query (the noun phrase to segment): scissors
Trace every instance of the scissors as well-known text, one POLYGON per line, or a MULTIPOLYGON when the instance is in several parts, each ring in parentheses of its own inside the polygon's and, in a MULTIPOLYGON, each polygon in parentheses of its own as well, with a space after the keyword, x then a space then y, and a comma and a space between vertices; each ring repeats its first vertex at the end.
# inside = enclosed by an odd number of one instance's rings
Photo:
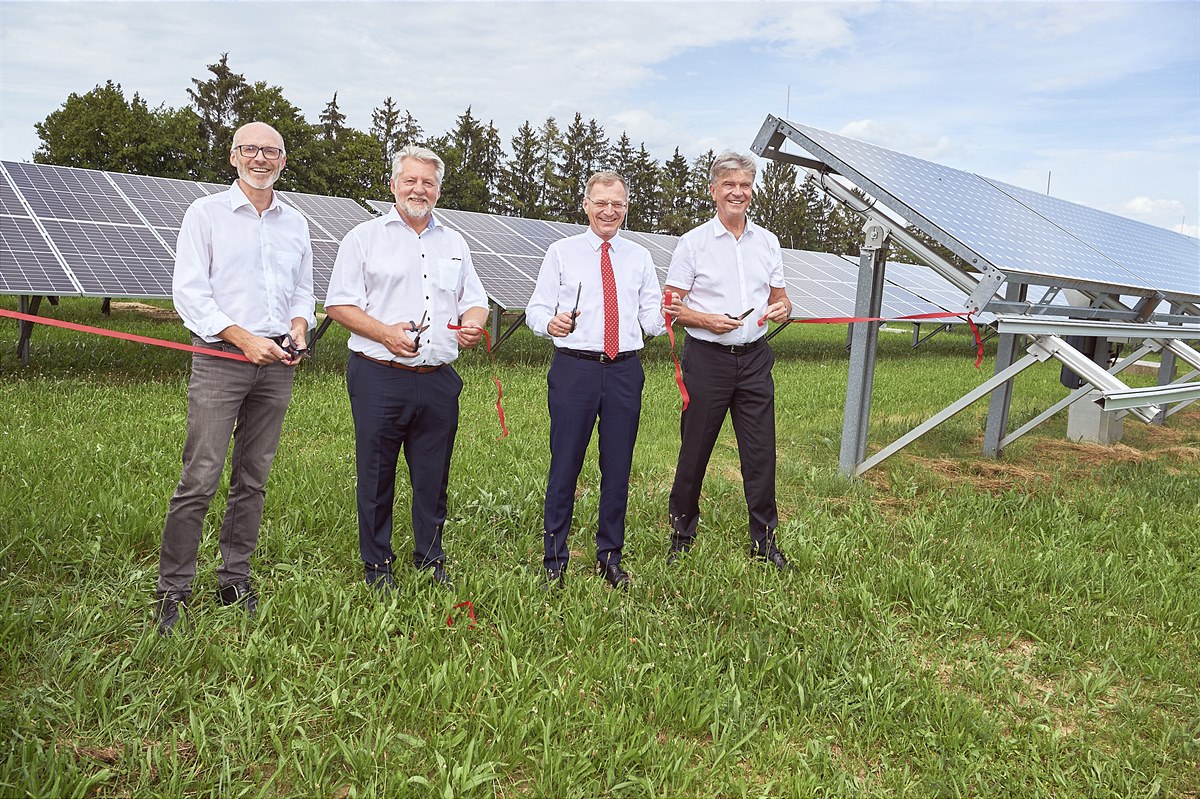
POLYGON ((288 360, 294 362, 299 360, 307 356, 309 351, 308 348, 302 348, 298 346, 295 339, 288 333, 278 338, 278 344, 288 355, 288 360))
POLYGON ((740 315, 736 316, 726 313, 725 316, 731 319, 741 321, 748 317, 754 310, 754 308, 750 308, 740 315))
POLYGON ((579 311, 579 305, 582 287, 582 283, 580 282, 577 289, 577 294, 574 306, 571 313, 571 323, 568 333, 574 332, 576 328, 576 321, 579 311))
POLYGON ((419 323, 410 320, 410 332, 417 333, 413 340, 414 348, 419 350, 421 334, 428 329, 429 326, 426 322, 428 312, 426 310, 423 314, 419 323))

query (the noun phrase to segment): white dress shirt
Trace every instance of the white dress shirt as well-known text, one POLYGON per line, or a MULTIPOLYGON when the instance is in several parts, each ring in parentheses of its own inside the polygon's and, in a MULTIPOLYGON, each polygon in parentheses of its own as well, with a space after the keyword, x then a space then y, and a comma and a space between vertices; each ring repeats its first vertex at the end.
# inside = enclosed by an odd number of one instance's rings
MULTIPOLYGON (((600 262, 602 241, 590 227, 583 233, 553 242, 546 251, 533 294, 526 307, 526 323, 535 334, 548 338, 547 325, 556 314, 573 310, 578 296, 579 310, 575 330, 564 337, 551 337, 556 347, 597 352, 604 351, 604 307, 600 262)), ((624 352, 640 349, 643 345, 643 331, 648 335, 659 335, 665 332, 665 323, 660 311, 661 294, 650 252, 638 244, 617 235, 611 239, 610 257, 618 296, 619 334, 619 351, 624 352)))
POLYGON ((771 288, 785 288, 781 248, 776 235, 747 219, 745 229, 740 239, 734 237, 716 217, 682 235, 674 251, 665 284, 688 292, 686 303, 689 308, 701 313, 726 314, 736 317, 753 308, 740 327, 719 336, 703 328, 687 328, 688 336, 730 345, 740 345, 752 342, 767 333, 767 327, 756 325, 767 307, 771 288))
POLYGON ((379 360, 393 360, 411 366, 448 364, 457 358, 458 350, 456 332, 448 329, 448 323, 457 324, 463 312, 475 307, 488 307, 488 298, 474 270, 468 246, 461 234, 441 224, 433 213, 427 227, 419 234, 409 227, 393 206, 387 215, 359 224, 347 234, 340 244, 324 305, 354 305, 384 325, 412 321, 420 326, 423 315, 428 328, 420 336, 420 346, 416 358, 398 358, 381 343, 352 332, 348 344, 350 349, 379 360))
POLYGON ((294 209, 282 204, 276 194, 261 217, 235 181, 227 192, 196 199, 186 211, 177 242, 172 292, 175 309, 188 329, 209 343, 221 341, 217 333, 235 324, 255 335, 273 337, 289 333, 292 318, 306 318, 311 329, 315 324, 311 244, 306 219, 294 209))

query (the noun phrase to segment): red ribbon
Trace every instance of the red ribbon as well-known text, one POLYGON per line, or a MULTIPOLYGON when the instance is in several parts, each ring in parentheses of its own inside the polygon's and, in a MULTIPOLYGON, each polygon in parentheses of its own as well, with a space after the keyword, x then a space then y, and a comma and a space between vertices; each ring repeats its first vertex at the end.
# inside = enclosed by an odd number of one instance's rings
MULTIPOLYGON (((974 368, 979 368, 984 356, 984 347, 980 333, 972 318, 973 312, 965 314, 950 312, 937 312, 894 317, 834 317, 824 318, 790 319, 783 323, 812 324, 847 324, 871 322, 906 321, 912 321, 930 319, 959 318, 964 319, 969 326, 974 336, 977 349, 977 357, 974 368)), ((758 319, 758 327, 766 324, 767 318, 763 317, 758 319)))
MULTIPOLYGON (((674 364, 676 382, 682 399, 682 407, 681 412, 687 410, 690 400, 689 394, 682 377, 681 366, 675 351, 675 338, 673 330, 673 317, 664 308, 664 315, 671 354, 674 364)), ((671 304, 673 294, 669 291, 664 291, 664 306, 671 304)))
MULTIPOLYGON (((454 606, 453 611, 465 607, 469 618, 469 627, 473 629, 476 625, 476 619, 472 603, 469 601, 464 601, 454 606)), ((453 626, 453 614, 447 617, 447 626, 453 626)))
POLYGON ((38 324, 42 324, 129 341, 235 360, 248 363, 249 359, 244 354, 193 346, 181 343, 110 330, 0 309, 0 316, 38 324))
MULTIPOLYGON (((501 401, 503 395, 501 383, 498 376, 495 358, 493 353, 489 334, 486 328, 480 327, 485 339, 486 349, 493 367, 493 381, 497 389, 497 399, 495 404, 502 433, 496 440, 500 440, 508 436, 504 412, 501 401)), ((460 325, 456 325, 449 321, 446 328, 453 331, 459 331, 465 329, 460 325)))

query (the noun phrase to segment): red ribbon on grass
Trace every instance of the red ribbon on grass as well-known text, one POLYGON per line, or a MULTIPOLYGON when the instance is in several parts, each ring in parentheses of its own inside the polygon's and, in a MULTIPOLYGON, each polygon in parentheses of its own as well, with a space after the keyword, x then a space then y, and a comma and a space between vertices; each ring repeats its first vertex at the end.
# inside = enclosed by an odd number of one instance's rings
MULTIPOLYGON (((913 321, 932 319, 957 318, 964 319, 969 326, 974 336, 977 349, 977 357, 974 368, 979 368, 984 356, 984 347, 980 333, 972 318, 973 312, 965 314, 950 312, 936 312, 895 317, 834 317, 822 318, 790 319, 783 323, 812 324, 849 324, 870 322, 913 321)), ((764 316, 758 319, 758 326, 763 326, 767 321, 764 316)))
POLYGON ((0 316, 87 333, 156 346, 180 350, 249 363, 249 359, 243 354, 201 347, 84 325, 0 309, 0 316))
MULTIPOLYGON (((673 323, 674 319, 669 312, 664 309, 664 316, 671 354, 674 363, 675 377, 682 400, 682 407, 681 412, 687 410, 690 400, 689 394, 682 377, 681 366, 675 351, 675 338, 673 330, 673 323)), ((664 306, 670 305, 672 301, 672 292, 664 291, 664 306)))
MULTIPOLYGON (((501 402, 503 394, 501 382, 498 377, 497 369, 489 334, 486 328, 480 327, 485 339, 486 349, 492 364, 493 372, 493 381, 497 389, 497 399, 495 404, 502 433, 496 440, 502 439, 508 436, 504 412, 501 402)), ((447 329, 454 331, 460 331, 464 329, 462 325, 456 325, 452 322, 448 322, 447 329)))
MULTIPOLYGON (((476 625, 476 619, 472 603, 469 601, 464 601, 454 606, 453 611, 465 607, 469 618, 469 627, 473 629, 476 625)), ((453 626, 453 614, 447 617, 447 626, 453 626)))

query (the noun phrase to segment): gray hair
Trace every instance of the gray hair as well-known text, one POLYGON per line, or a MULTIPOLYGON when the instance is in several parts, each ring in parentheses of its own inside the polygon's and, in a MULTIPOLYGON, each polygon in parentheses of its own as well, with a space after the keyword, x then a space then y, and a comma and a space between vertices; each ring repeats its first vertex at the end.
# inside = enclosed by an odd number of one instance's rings
POLYGON ((436 167, 436 177, 439 188, 444 177, 445 165, 442 159, 430 149, 413 144, 408 144, 395 153, 392 161, 391 178, 395 178, 402 169, 402 161, 407 158, 426 163, 433 163, 436 167))
POLYGON ((598 183, 610 184, 613 183, 620 183, 628 196, 628 186, 624 177, 615 171, 607 170, 603 170, 595 173, 590 176, 585 186, 585 198, 590 198, 590 194, 593 187, 598 183))
POLYGON ((710 169, 710 186, 714 186, 720 177, 726 173, 734 171, 743 171, 749 173, 752 182, 756 174, 756 163, 752 157, 727 149, 715 158, 710 169))

